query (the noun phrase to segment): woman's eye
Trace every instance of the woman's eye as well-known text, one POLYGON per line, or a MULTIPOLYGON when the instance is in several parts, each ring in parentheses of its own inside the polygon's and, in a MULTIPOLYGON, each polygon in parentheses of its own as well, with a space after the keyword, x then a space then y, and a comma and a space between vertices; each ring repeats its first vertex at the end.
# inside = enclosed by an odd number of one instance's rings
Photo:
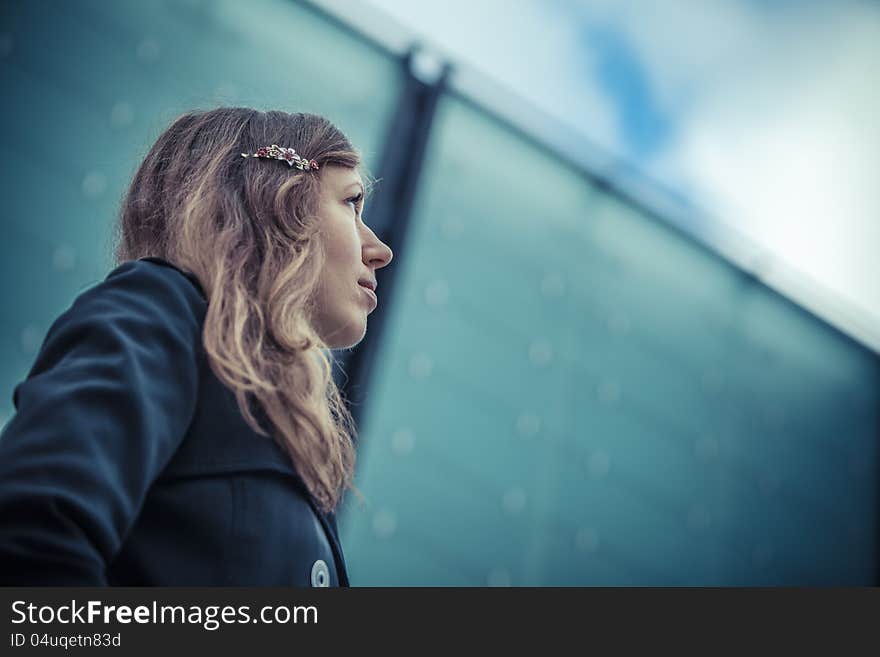
POLYGON ((360 203, 363 198, 363 193, 360 193, 356 196, 346 200, 346 203, 354 203, 354 208, 357 214, 360 203))

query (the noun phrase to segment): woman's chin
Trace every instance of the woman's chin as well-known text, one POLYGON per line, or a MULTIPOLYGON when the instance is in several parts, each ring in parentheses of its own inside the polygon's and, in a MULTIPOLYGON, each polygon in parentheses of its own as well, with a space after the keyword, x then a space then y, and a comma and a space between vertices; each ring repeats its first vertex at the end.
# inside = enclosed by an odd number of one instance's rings
POLYGON ((366 315, 348 324, 340 330, 334 332, 330 339, 326 341, 328 345, 331 349, 348 349, 356 346, 365 338, 367 326, 366 315))

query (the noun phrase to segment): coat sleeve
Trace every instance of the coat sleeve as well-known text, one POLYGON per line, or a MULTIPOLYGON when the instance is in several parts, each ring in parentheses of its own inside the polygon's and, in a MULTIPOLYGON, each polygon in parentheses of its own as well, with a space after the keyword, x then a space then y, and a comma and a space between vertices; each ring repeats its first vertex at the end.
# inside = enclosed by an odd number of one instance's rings
POLYGON ((148 488, 170 459, 185 434, 195 411, 198 384, 198 358, 204 302, 190 283, 175 269, 143 261, 130 261, 114 269, 105 280, 78 296, 73 305, 53 322, 27 378, 14 388, 13 399, 16 411, 0 436, 0 585, 106 586, 105 568, 119 550, 144 501, 148 488))

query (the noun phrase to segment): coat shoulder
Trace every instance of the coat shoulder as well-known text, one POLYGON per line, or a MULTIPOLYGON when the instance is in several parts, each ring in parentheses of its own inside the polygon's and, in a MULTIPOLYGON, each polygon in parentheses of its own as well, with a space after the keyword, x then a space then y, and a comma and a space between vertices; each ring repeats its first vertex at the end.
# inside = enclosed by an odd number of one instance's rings
POLYGON ((184 279, 191 284, 202 299, 206 301, 206 294, 203 286, 197 277, 194 273, 182 267, 176 265, 162 258, 154 256, 149 256, 124 263, 117 268, 117 270, 126 266, 130 266, 140 271, 152 271, 160 275, 164 275, 169 278, 179 283, 184 279))

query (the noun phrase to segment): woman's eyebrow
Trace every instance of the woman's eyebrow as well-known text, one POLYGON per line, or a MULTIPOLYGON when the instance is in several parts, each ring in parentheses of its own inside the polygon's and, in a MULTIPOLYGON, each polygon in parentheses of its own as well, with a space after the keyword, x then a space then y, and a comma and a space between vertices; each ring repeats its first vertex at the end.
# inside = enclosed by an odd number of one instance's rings
POLYGON ((348 189, 354 186, 356 186, 360 187, 361 191, 361 193, 364 193, 364 186, 359 182, 353 182, 355 183, 351 183, 344 189, 348 189))

